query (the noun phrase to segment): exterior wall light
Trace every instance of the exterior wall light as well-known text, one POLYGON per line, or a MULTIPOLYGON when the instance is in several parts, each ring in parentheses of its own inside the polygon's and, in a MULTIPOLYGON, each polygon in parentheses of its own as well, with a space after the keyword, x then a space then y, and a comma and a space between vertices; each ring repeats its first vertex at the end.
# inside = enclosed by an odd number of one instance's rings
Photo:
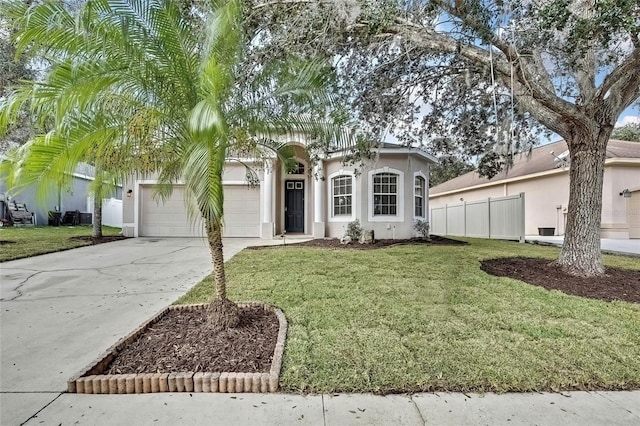
POLYGON ((132 196, 132 192, 133 193, 132 189, 128 189, 130 190, 127 190, 126 194, 128 195, 125 195, 129 198, 133 197, 132 196))
POLYGON ((626 189, 619 193, 619 195, 624 197, 625 198, 631 198, 631 191, 628 189, 626 189))

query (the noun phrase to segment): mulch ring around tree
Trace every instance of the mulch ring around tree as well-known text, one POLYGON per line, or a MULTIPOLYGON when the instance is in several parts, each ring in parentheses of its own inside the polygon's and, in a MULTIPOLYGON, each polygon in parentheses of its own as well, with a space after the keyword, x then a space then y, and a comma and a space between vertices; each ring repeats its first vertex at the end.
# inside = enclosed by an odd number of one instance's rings
POLYGON ((265 246, 253 246, 248 248, 253 250, 270 249, 276 248, 284 246, 291 247, 311 247, 331 249, 347 249, 368 250, 401 245, 468 245, 467 242, 447 238, 433 235, 429 240, 417 238, 405 239, 375 239, 373 243, 365 244, 361 244, 358 242, 354 242, 347 244, 342 244, 339 239, 334 238, 318 239, 314 239, 302 242, 295 242, 289 243, 285 238, 283 245, 265 246))
POLYGON ((84 241, 90 243, 90 245, 94 245, 116 241, 118 241, 128 238, 121 235, 115 235, 113 236, 103 236, 99 238, 95 238, 91 236, 77 236, 69 237, 70 240, 84 241))
POLYGON ((564 293, 588 298, 609 301, 618 300, 635 303, 640 303, 640 271, 606 267, 605 277, 598 277, 586 278, 574 276, 567 273, 547 259, 518 257, 510 257, 485 260, 481 262, 481 269, 494 276, 507 277, 515 279, 550 290, 558 290, 564 293))
POLYGON ((240 308, 240 324, 235 328, 219 332, 212 332, 208 327, 207 309, 191 310, 172 310, 148 328, 133 342, 121 350, 107 368, 104 374, 122 374, 188 372, 222 372, 269 373, 279 330, 279 322, 275 312, 267 312, 261 307, 251 306, 240 308))

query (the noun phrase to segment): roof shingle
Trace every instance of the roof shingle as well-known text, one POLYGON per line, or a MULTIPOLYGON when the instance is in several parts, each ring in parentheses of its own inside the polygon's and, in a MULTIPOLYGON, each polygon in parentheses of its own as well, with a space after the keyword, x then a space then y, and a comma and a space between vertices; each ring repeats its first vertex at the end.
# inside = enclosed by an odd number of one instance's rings
MULTIPOLYGON (((513 166, 499 173, 491 179, 480 176, 475 170, 430 188, 429 194, 433 195, 489 183, 498 182, 502 180, 515 178, 551 170, 562 167, 562 162, 557 159, 568 149, 565 140, 556 142, 535 148, 528 154, 523 154, 514 158, 513 166)), ((640 142, 631 142, 611 139, 608 144, 606 158, 640 158, 640 142)))

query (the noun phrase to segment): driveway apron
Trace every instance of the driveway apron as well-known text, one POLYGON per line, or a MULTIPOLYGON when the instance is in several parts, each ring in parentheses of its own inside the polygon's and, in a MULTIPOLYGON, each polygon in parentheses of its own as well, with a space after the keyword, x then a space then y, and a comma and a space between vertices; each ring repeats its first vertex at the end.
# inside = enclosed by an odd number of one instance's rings
MULTIPOLYGON (((169 238, 160 239, 136 238, 39 256, 0 264, 0 396, 1 424, 21 424, 67 390, 67 379, 101 355, 108 348, 154 314, 184 294, 211 271, 210 253, 205 239, 169 238)), ((259 243, 258 239, 234 239, 225 242, 226 259, 247 246, 259 243)))

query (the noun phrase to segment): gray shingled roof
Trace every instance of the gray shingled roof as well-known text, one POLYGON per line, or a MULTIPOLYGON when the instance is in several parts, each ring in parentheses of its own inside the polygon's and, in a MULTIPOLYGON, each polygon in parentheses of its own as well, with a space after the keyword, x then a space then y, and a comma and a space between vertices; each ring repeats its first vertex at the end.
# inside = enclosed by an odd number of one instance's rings
MULTIPOLYGON (((512 167, 499 173, 491 179, 482 177, 475 171, 470 172, 433 187, 429 189, 429 194, 433 195, 475 186, 488 183, 492 183, 514 178, 551 170, 562 167, 562 163, 549 153, 553 151, 556 156, 560 156, 568 149, 565 141, 562 140, 557 142, 538 147, 532 150, 528 155, 524 154, 514 158, 514 163, 512 167)), ((611 139, 609 142, 606 154, 607 158, 640 158, 640 142, 631 142, 611 139)))

